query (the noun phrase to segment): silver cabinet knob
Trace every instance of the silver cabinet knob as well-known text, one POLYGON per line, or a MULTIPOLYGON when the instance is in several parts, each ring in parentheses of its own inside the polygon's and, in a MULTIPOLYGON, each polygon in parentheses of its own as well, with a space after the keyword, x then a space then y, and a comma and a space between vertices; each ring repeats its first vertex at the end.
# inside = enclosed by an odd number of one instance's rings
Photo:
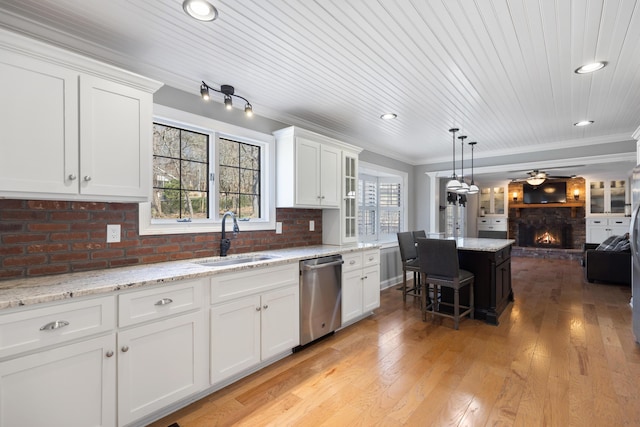
POLYGON ((83 180, 87 182, 91 181, 92 177, 91 179, 91 176, 84 176, 83 180))
POLYGON ((256 311, 259 311, 257 312, 261 311, 261 307, 257 306, 259 307, 256 307, 256 311))
POLYGON ((78 177, 74 174, 69 174, 68 177, 68 179, 72 181, 76 179, 78 177))
POLYGON ((69 322, 62 320, 58 320, 46 324, 40 328, 41 331, 52 330, 60 329, 61 328, 69 325, 69 322))
POLYGON ((129 347, 125 345, 125 347, 124 345, 121 349, 122 352, 127 352, 129 349, 129 347))
POLYGON ((173 302, 173 300, 169 298, 163 298, 155 303, 156 306, 161 306, 169 304, 173 302))
POLYGON ((264 304, 266 305, 263 305, 263 309, 266 309, 264 310, 268 309, 268 305, 264 304))
POLYGON ((110 358, 111 357, 114 355, 114 352, 110 350, 106 352, 106 357, 110 358))

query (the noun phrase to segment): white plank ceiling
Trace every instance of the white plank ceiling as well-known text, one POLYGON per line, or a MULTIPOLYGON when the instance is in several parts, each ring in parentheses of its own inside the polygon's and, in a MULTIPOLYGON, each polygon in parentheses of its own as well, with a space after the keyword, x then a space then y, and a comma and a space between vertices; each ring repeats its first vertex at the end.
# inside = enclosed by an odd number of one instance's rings
POLYGON ((218 20, 207 23, 195 21, 182 11, 182 0, 0 0, 0 24, 159 80, 170 86, 197 94, 201 79, 213 85, 229 84, 252 102, 256 114, 323 133, 414 165, 450 161, 451 151, 450 127, 457 127, 473 141, 477 141, 476 158, 629 140, 640 123, 640 6, 637 0, 235 0, 211 0, 220 12, 218 20), (573 73, 577 67, 595 60, 608 61, 608 67, 587 76, 573 73), (396 112, 398 119, 385 122, 378 117, 385 112, 396 112), (572 124, 581 120, 595 120, 594 125, 578 128, 572 124))

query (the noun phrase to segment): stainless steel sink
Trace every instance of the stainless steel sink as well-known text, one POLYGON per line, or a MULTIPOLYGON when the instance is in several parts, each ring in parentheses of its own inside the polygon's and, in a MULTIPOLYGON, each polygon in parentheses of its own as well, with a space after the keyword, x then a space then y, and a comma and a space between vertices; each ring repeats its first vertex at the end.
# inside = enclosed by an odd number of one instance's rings
POLYGON ((279 258, 276 256, 259 254, 259 255, 242 256, 223 258, 209 259, 195 262, 198 264, 203 266, 212 267, 218 267, 235 265, 248 263, 267 260, 279 258))

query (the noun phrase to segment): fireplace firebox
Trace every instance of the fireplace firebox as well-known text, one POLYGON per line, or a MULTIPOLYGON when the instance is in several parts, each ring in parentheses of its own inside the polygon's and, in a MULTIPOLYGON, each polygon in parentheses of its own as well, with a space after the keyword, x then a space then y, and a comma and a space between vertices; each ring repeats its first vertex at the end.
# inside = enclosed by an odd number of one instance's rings
POLYGON ((572 226, 568 223, 553 223, 549 224, 545 222, 537 223, 531 223, 519 222, 518 227, 518 245, 528 247, 564 248, 572 248, 572 226))

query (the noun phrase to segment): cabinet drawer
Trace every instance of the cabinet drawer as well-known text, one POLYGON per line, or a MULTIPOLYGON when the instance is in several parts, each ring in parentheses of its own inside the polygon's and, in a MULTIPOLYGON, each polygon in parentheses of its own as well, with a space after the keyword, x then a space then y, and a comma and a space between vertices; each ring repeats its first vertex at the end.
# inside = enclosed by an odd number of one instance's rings
POLYGON ((379 250, 375 250, 373 251, 369 251, 363 252, 362 256, 363 260, 363 267, 366 267, 380 264, 380 252, 379 250))
POLYGON ((587 218, 586 221, 586 225, 589 226, 604 226, 608 225, 608 220, 605 218, 587 218))
POLYGON ((347 253, 342 255, 343 261, 342 272, 346 272, 362 268, 362 252, 358 251, 358 252, 347 253))
POLYGON ((495 254, 495 261, 496 265, 497 265, 510 258, 511 249, 511 245, 507 247, 502 249, 495 254))
POLYGON ((608 221, 608 225, 613 226, 625 227, 629 227, 630 223, 630 218, 628 217, 623 217, 619 218, 609 218, 608 221))
POLYGON ((115 326, 115 297, 100 298, 60 304, 47 307, 21 311, 0 316, 0 358, 43 347, 62 343, 76 339, 112 330, 115 326))
POLYGON ((151 320, 155 320, 175 314, 199 308, 202 306, 202 286, 203 280, 193 280, 191 281, 183 281, 177 284, 168 286, 160 286, 150 289, 127 293, 119 295, 119 312, 118 322, 121 327, 132 325, 151 320))
POLYGON ((299 267, 298 263, 293 263, 280 266, 270 267, 255 268, 216 275, 211 277, 211 304, 215 304, 237 298, 262 292, 271 289, 287 285, 299 283, 299 267))

